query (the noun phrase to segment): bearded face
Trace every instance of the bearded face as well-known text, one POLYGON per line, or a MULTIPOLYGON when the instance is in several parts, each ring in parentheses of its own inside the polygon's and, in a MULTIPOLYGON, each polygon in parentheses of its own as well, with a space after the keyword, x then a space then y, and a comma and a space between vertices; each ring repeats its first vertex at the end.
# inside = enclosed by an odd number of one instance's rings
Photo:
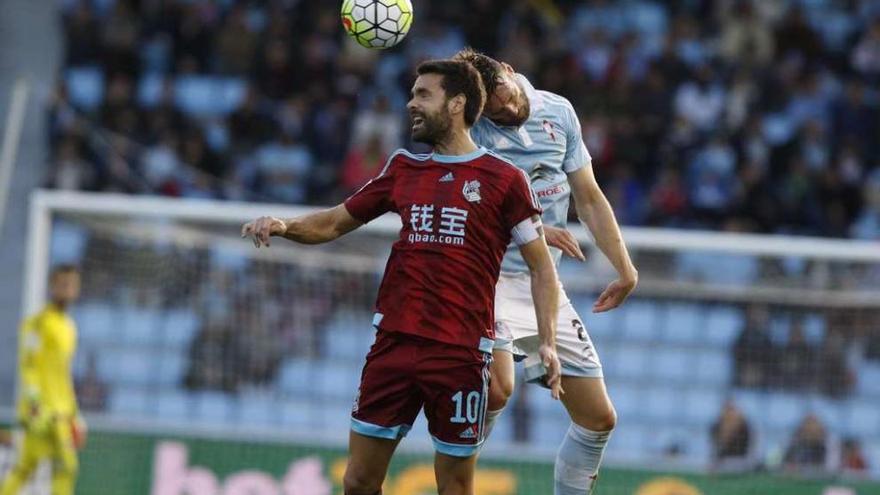
POLYGON ((452 117, 446 105, 432 111, 426 110, 411 112, 412 124, 412 136, 414 141, 425 143, 430 145, 434 145, 445 140, 448 136, 450 131, 452 117))

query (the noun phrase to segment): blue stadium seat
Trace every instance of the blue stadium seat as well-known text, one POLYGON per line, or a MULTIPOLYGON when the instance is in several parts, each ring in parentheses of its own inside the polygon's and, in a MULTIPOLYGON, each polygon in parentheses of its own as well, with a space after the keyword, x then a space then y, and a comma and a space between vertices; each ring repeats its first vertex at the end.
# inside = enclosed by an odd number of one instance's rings
POLYGON ((218 102, 220 106, 220 111, 224 114, 230 113, 239 107, 246 97, 248 85, 244 79, 227 77, 218 81, 218 91, 219 95, 218 102))
POLYGON ((137 93, 137 100, 140 105, 147 108, 151 108, 159 104, 162 96, 165 82, 164 78, 161 73, 149 72, 142 76, 138 84, 137 93))
POLYGON ((686 421, 698 426, 707 427, 719 418, 720 413, 723 400, 723 392, 716 388, 693 388, 685 392, 682 412, 686 421))
POLYGON ((158 369, 159 363, 155 360, 156 356, 152 353, 136 348, 106 347, 97 352, 99 376, 110 384, 116 386, 144 386, 153 383, 155 373, 158 369))
POLYGON ((664 381, 674 383, 683 382, 693 377, 694 371, 699 370, 701 374, 703 370, 696 366, 696 359, 694 352, 676 348, 668 347, 661 347, 651 352, 650 357, 650 368, 652 375, 664 381))
POLYGON ((281 424, 289 428, 300 431, 309 431, 313 433, 318 433, 316 430, 320 422, 321 416, 327 412, 320 406, 311 401, 297 400, 288 400, 282 404, 280 409, 281 419, 281 424))
POLYGON ((702 383, 713 385, 719 387, 725 387, 731 384, 732 380, 733 366, 733 358, 730 351, 717 349, 704 349, 696 353, 693 368, 696 372, 694 379, 702 383))
POLYGON ((279 385, 282 392, 293 397, 306 397, 314 389, 310 382, 314 379, 313 369, 315 361, 306 359, 286 359, 281 366, 279 374, 279 385))
POLYGON ((188 366, 189 361, 185 350, 162 350, 160 355, 155 358, 158 360, 158 368, 153 377, 153 382, 163 387, 174 386, 179 386, 182 382, 188 366))
POLYGON ((561 443, 565 436, 570 425, 570 420, 566 419, 562 419, 557 416, 544 415, 540 416, 536 416, 532 424, 530 445, 535 445, 541 447, 556 447, 561 443))
POLYGON ((630 341, 649 342, 654 340, 658 334, 658 324, 661 322, 658 320, 657 303, 647 301, 631 300, 616 311, 623 311, 623 332, 626 339, 630 341))
POLYGON ((767 393, 758 391, 738 389, 733 392, 733 402, 744 414, 749 422, 754 425, 759 425, 761 420, 766 414, 766 402, 768 397, 767 393))
POLYGON ((152 414, 152 402, 149 395, 145 393, 142 389, 134 387, 121 386, 110 388, 108 409, 110 413, 119 415, 130 418, 135 417, 143 417, 152 414))
POLYGON ((88 234, 85 229, 72 223, 66 222, 62 220, 56 220, 52 226, 52 230, 50 248, 50 258, 55 264, 68 263, 79 264, 82 258, 88 239, 88 234))
POLYGON ((362 363, 355 361, 333 360, 317 360, 312 362, 312 378, 309 382, 311 389, 309 394, 313 397, 329 398, 335 400, 341 399, 349 402, 354 399, 359 385, 362 363))
POLYGON ((80 342, 86 343, 103 344, 117 339, 118 328, 115 308, 109 305, 98 303, 84 303, 74 306, 73 311, 73 317, 77 324, 80 342))
POLYGON ((652 376, 654 372, 649 362, 649 351, 646 347, 636 344, 626 344, 622 342, 612 348, 607 350, 606 354, 614 354, 611 360, 611 364, 607 365, 608 374, 618 377, 635 379, 639 379, 648 376, 652 376))
POLYGON ((209 117, 219 114, 219 109, 217 104, 217 93, 216 89, 215 78, 207 76, 183 76, 177 78, 174 85, 174 90, 176 105, 185 113, 198 117, 209 117))
POLYGON ((745 319, 741 310, 733 306, 726 305, 712 306, 708 312, 705 326, 703 329, 706 341, 711 344, 721 346, 730 346, 736 339, 743 328, 745 323, 745 319))
POLYGON ((700 305, 692 303, 667 303, 662 306, 661 316, 661 338, 671 343, 690 344, 695 343, 702 339, 706 322, 705 313, 700 305))
POLYGON ((874 361, 865 361, 858 369, 856 374, 857 378, 857 392, 860 397, 873 398, 880 401, 880 362, 874 361))
POLYGON ((644 396, 645 416, 655 422, 659 422, 663 423, 678 420, 681 414, 682 395, 681 391, 675 388, 665 386, 660 383, 656 383, 644 392, 644 396))
POLYGON ((820 345, 824 342, 826 331, 826 322, 824 317, 819 314, 811 314, 806 315, 804 319, 804 332, 807 342, 813 345, 820 345))
POLYGON ((773 393, 769 395, 767 403, 765 405, 765 414, 762 421, 773 429, 784 430, 796 427, 806 415, 807 409, 804 399, 800 396, 796 394, 782 393, 773 393))
POLYGON ((365 312, 357 312, 343 311, 337 313, 323 328, 319 333, 325 341, 325 348, 327 358, 361 361, 365 358, 375 337, 375 330, 371 324, 372 316, 365 312))
POLYGON ((620 310, 596 314, 592 313, 592 305, 594 301, 592 298, 583 301, 588 304, 575 306, 578 313, 584 321, 587 330, 593 340, 598 343, 602 343, 619 339, 622 337, 622 319, 620 310))
POLYGON ((156 413, 157 419, 169 421, 192 420, 195 414, 194 409, 194 395, 181 389, 169 389, 158 392, 154 398, 156 405, 156 413))
POLYGON ((878 412, 878 401, 870 399, 852 399, 849 405, 845 409, 844 415, 845 419, 844 424, 844 428, 847 433, 860 437, 868 437, 880 435, 880 412, 878 412))
POLYGON ((260 391, 243 391, 237 395, 235 405, 235 415, 237 424, 246 427, 265 427, 277 425, 281 423, 280 407, 280 398, 276 395, 260 391))
POLYGON ((618 383, 608 383, 608 391, 619 417, 628 419, 631 421, 642 416, 645 411, 643 397, 643 387, 636 385, 631 385, 630 382, 620 382, 618 383))
POLYGON ((606 459, 620 463, 624 463, 641 462, 649 459, 651 454, 648 450, 648 446, 649 428, 640 423, 630 423, 620 422, 615 430, 606 450, 606 459))
POLYGON ((207 391, 204 392, 198 392, 194 394, 195 413, 198 420, 203 423, 221 424, 230 422, 233 418, 233 413, 235 406, 235 396, 223 392, 207 391))
POLYGON ((121 322, 120 329, 124 342, 128 345, 136 346, 161 344, 162 340, 162 331, 161 316, 158 309, 150 308, 122 307, 120 311, 121 315, 121 322))
POLYGON ((180 347, 184 349, 188 348, 198 329, 200 323, 198 317, 193 311, 184 309, 178 309, 174 310, 165 310, 163 317, 164 323, 162 331, 162 339, 164 343, 174 346, 180 347))
POLYGON ((225 115, 236 109, 242 103, 248 87, 244 81, 234 78, 221 78, 205 76, 181 76, 175 82, 175 93, 176 103, 181 110, 191 115, 199 117, 215 117, 225 115))
POLYGON ((65 77, 71 103, 85 110, 94 110, 102 103, 104 94, 104 76, 103 72, 100 68, 83 66, 84 67, 72 67, 67 69, 65 77))

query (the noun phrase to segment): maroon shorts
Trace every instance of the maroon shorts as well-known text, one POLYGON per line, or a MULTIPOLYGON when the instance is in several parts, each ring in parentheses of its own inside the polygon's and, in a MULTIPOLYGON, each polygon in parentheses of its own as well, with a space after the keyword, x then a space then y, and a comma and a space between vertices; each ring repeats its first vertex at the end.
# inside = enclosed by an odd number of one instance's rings
POLYGON ((397 439, 406 435, 423 406, 429 430, 437 452, 458 457, 468 457, 477 453, 484 439, 484 425, 490 374, 491 355, 475 349, 452 345, 403 333, 379 331, 366 360, 352 414, 352 431, 374 438, 397 439))

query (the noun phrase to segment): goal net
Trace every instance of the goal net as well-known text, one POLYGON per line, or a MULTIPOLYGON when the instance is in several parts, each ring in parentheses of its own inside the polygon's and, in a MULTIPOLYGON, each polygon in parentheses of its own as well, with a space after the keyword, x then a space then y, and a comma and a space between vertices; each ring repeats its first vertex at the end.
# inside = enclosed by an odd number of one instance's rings
MULTIPOLYGON (((80 401, 94 432, 83 455, 79 492, 165 495, 300 494, 340 494, 350 414, 364 358, 375 334, 370 325, 373 304, 386 259, 400 224, 397 216, 384 217, 331 244, 310 247, 279 240, 259 251, 238 235, 241 223, 261 215, 293 216, 309 210, 298 207, 59 192, 37 192, 32 201, 24 308, 32 313, 44 300, 46 274, 53 264, 72 261, 83 269, 83 294, 73 313, 79 327, 79 347, 74 368, 80 401)), ((595 342, 620 420, 606 452, 600 494, 627 494, 870 493, 880 472, 880 249, 869 243, 628 228, 624 234, 640 273, 640 287, 622 308, 602 315, 590 314, 594 299, 615 273, 579 226, 571 228, 589 250, 586 264, 565 259, 559 273, 595 342)), ((551 494, 554 452, 570 423, 562 407, 543 389, 519 386, 480 458, 477 493, 493 495, 551 494)), ((434 493, 430 442, 421 417, 394 460, 385 492, 392 495, 434 493)))

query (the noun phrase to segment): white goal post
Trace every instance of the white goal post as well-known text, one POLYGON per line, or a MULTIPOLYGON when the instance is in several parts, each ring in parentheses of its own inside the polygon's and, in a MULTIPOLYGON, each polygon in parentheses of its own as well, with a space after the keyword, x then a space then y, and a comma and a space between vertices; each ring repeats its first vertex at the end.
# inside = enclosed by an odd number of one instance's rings
MULTIPOLYGON (((38 190, 32 193, 29 217, 26 266, 24 281, 23 314, 30 314, 42 304, 45 297, 49 240, 51 236, 51 219, 53 211, 63 211, 75 213, 133 215, 226 224, 242 223, 263 215, 291 217, 318 210, 314 207, 192 199, 64 191, 38 190)), ((690 250, 710 253, 739 254, 774 257, 802 257, 818 260, 880 263, 880 243, 876 242, 776 235, 766 235, 635 227, 627 227, 623 229, 624 240, 631 250, 690 250)), ((392 235, 400 229, 399 219, 390 213, 370 223, 365 228, 381 234, 392 235)), ((860 304, 880 304, 880 291, 869 293, 849 294, 845 297, 857 299, 860 304)), ((593 240, 580 225, 572 224, 569 229, 582 244, 592 244, 593 240)), ((786 291, 798 291, 798 287, 787 287, 786 291)), ((812 296, 808 292, 801 297, 812 296)))

